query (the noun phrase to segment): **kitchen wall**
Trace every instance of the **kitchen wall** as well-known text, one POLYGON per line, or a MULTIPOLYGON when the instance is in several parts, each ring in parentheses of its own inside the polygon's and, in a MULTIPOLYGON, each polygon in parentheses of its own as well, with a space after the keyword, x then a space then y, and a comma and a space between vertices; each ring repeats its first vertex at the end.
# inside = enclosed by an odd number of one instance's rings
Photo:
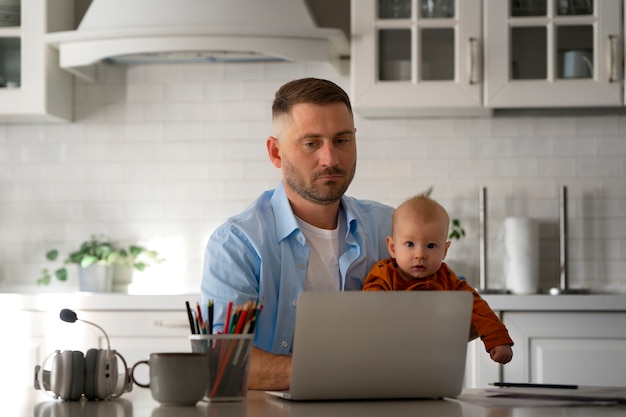
MULTIPOLYGON (((142 243, 159 250, 168 261, 135 278, 118 279, 116 288, 123 289, 132 280, 129 291, 147 293, 198 293, 204 245, 214 227, 249 204, 261 191, 276 186, 280 173, 267 161, 265 139, 271 133, 270 106, 274 91, 285 81, 307 75, 332 79, 349 91, 349 79, 325 64, 259 63, 144 66, 102 68, 97 84, 75 80, 75 122, 64 124, 0 125, 0 291, 72 291, 77 288, 75 271, 70 269, 70 282, 42 288, 34 285, 44 263, 44 253, 53 246, 69 252, 92 234, 101 233, 123 243, 142 243)), ((478 201, 480 187, 488 187, 489 277, 489 287, 503 287, 501 225, 506 216, 530 216, 540 221, 540 283, 545 289, 559 284, 559 189, 568 186, 570 282, 572 286, 626 293, 626 115, 573 116, 499 116, 490 118, 365 120, 357 116, 359 163, 349 194, 396 205, 413 194, 435 187, 432 196, 444 204, 453 217, 459 217, 468 235, 460 241, 454 241, 449 253, 450 263, 476 287, 479 279, 478 201)))

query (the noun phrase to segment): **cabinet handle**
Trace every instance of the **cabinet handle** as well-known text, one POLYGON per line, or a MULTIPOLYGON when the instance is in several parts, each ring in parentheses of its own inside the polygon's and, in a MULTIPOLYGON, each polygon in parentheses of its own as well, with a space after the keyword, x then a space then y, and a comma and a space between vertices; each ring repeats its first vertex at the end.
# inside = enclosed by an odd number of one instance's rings
POLYGON ((610 54, 609 55, 609 82, 615 82, 619 81, 619 70, 620 72, 619 63, 619 40, 618 36, 613 35, 609 35, 608 39, 609 39, 610 54))
POLYGON ((469 69, 469 84, 477 84, 481 82, 481 56, 480 43, 477 38, 469 38, 469 55, 468 59, 469 69))
POLYGON ((176 328, 189 328, 189 322, 185 320, 169 319, 170 320, 164 319, 158 319, 154 321, 154 325, 157 327, 176 328))

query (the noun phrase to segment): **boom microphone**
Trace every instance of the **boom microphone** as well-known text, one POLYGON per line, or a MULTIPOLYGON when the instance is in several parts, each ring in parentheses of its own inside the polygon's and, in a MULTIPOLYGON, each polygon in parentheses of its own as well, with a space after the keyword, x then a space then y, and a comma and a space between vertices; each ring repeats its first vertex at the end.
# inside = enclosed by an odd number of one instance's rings
POLYGON ((78 318, 76 313, 72 310, 68 309, 62 309, 60 312, 60 318, 64 321, 69 323, 73 323, 78 320, 83 322, 94 326, 101 330, 105 337, 107 344, 107 350, 110 351, 110 345, 109 338, 107 334, 102 327, 92 322, 78 318))

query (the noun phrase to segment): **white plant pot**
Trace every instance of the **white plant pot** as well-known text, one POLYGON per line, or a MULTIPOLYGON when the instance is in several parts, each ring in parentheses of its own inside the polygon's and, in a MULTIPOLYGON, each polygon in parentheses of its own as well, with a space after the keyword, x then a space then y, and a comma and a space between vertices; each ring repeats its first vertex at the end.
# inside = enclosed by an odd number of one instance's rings
POLYGON ((113 268, 107 265, 93 264, 85 268, 79 266, 79 291, 88 292, 111 292, 113 280, 113 268))

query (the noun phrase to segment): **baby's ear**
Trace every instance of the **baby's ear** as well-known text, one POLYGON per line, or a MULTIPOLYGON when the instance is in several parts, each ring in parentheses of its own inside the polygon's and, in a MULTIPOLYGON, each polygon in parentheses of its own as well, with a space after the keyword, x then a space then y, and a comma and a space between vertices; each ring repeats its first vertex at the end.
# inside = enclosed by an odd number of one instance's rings
POLYGON ((389 253, 391 257, 395 257, 395 244, 393 238, 394 237, 388 236, 386 238, 386 242, 388 250, 389 253))
POLYGON ((446 240, 445 246, 443 258, 445 259, 446 255, 447 257, 447 252, 451 244, 451 242, 449 239, 447 242, 446 240))

